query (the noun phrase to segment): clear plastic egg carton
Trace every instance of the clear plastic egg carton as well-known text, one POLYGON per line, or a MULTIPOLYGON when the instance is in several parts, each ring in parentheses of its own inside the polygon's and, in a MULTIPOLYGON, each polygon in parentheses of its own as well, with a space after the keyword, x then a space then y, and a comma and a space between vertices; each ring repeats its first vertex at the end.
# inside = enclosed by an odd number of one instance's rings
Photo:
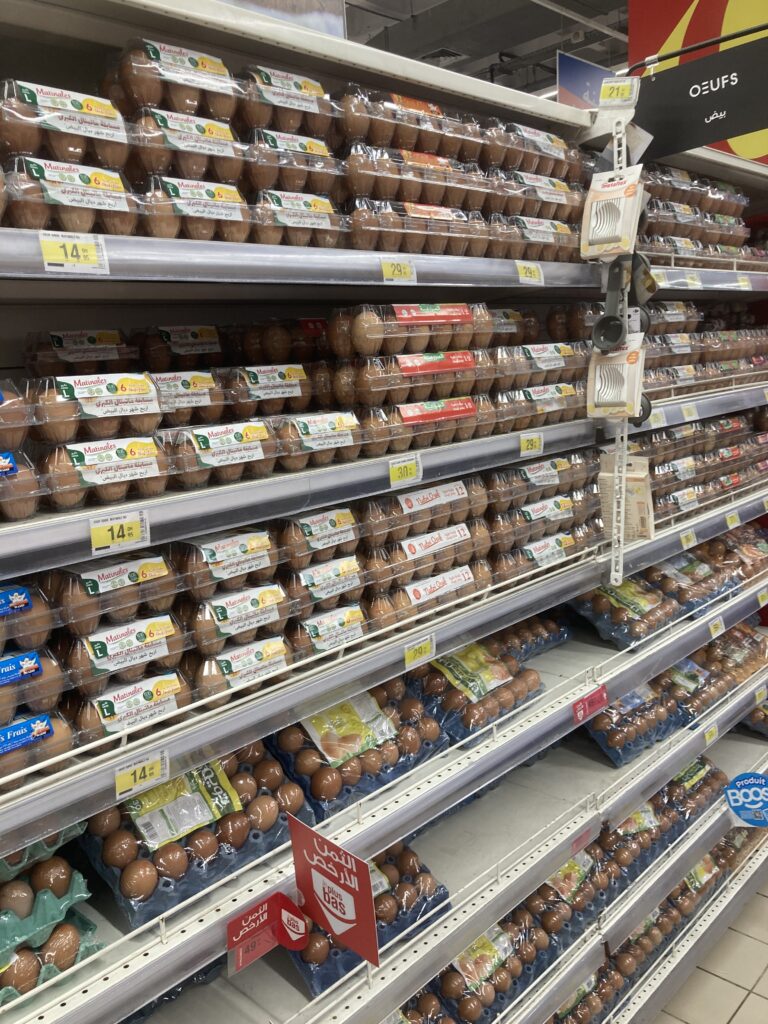
POLYGON ((484 303, 461 303, 423 304, 409 303, 377 306, 363 305, 335 310, 328 323, 328 338, 332 354, 340 359, 351 359, 357 356, 395 356, 401 353, 412 354, 485 349, 490 345, 493 328, 492 316, 484 303))
POLYGON ((499 378, 499 370, 488 351, 480 349, 431 353, 401 354, 388 357, 375 356, 339 365, 335 370, 334 389, 337 400, 342 403, 358 402, 367 407, 379 407, 389 403, 396 404, 433 400, 473 394, 488 394, 499 378))
MULTIPOLYGON (((359 536, 364 537, 368 549, 380 548, 403 541, 410 536, 432 532, 482 517, 488 507, 488 494, 481 476, 470 476, 459 480, 435 484, 410 491, 401 491, 394 495, 381 495, 358 503, 355 510, 356 521, 359 525, 359 536)), ((335 555, 342 553, 340 549, 336 549, 335 555)))
POLYGON ((673 366, 694 366, 700 362, 704 355, 705 348, 704 335, 695 333, 682 333, 676 334, 654 334, 647 337, 644 344, 646 369, 654 369, 673 366))
POLYGON ((0 656, 10 641, 20 650, 41 648, 49 642, 54 628, 62 623, 62 618, 60 609, 35 578, 6 581, 0 584, 0 656))
POLYGON ((54 759, 76 750, 80 739, 78 730, 56 710, 43 714, 20 711, 7 725, 0 728, 0 792, 7 792, 18 788, 23 779, 7 781, 10 776, 32 769, 47 775, 69 767, 71 762, 67 757, 50 764, 54 759))
POLYGON ((535 387, 545 384, 571 383, 585 380, 588 372, 590 349, 585 342, 568 343, 546 343, 508 347, 500 346, 492 349, 491 354, 495 371, 494 386, 501 391, 517 388, 535 387))
POLYGON ((493 402, 496 414, 495 433, 506 433, 551 424, 571 421, 586 414, 586 388, 582 380, 573 383, 547 384, 502 392, 495 395, 493 402))
POLYGON ((284 448, 279 441, 271 424, 266 420, 253 419, 245 421, 210 425, 196 425, 163 431, 162 438, 168 457, 174 486, 185 490, 236 482, 242 479, 263 479, 271 475, 284 448))
POLYGON ((239 360, 239 347, 232 336, 233 330, 210 324, 174 325, 152 325, 132 331, 129 342, 139 354, 140 368, 152 374, 161 374, 166 372, 199 369, 203 370, 236 364, 239 360))
POLYGON ((107 99, 51 86, 5 78, 0 84, 0 161, 21 156, 40 157, 69 164, 88 164, 115 171, 123 170, 129 155, 129 142, 127 130, 121 114, 107 99))
POLYGON ((396 453, 489 436, 498 426, 494 404, 487 395, 478 395, 474 397, 455 397, 402 404, 390 407, 369 409, 361 420, 364 433, 367 439, 366 452, 370 457, 381 456, 387 452, 396 453))
POLYGON ((227 643, 246 644, 278 634, 283 634, 289 619, 298 615, 302 609, 299 603, 290 596, 278 580, 245 587, 239 590, 219 591, 211 597, 197 601, 187 595, 180 595, 175 604, 175 614, 191 637, 191 642, 195 650, 204 657, 222 654, 227 643))
POLYGON ((570 532, 576 527, 580 527, 600 512, 599 494, 593 486, 588 491, 576 490, 531 502, 524 503, 507 511, 492 514, 487 517, 487 527, 489 546, 495 555, 509 553, 515 548, 523 548, 527 545, 559 533, 570 532))
POLYGON ((46 714, 55 712, 62 696, 74 686, 74 679, 42 637, 51 633, 51 628, 37 630, 37 634, 21 634, 14 641, 15 646, 5 649, 0 656, 0 677, 2 684, 0 691, 0 726, 6 727, 20 714, 46 714), (36 639, 36 644, 21 643, 30 639, 36 639))
POLYGON ((34 377, 43 377, 76 372, 87 374, 100 372, 111 373, 122 371, 135 371, 146 368, 140 364, 139 350, 121 329, 93 329, 35 332, 27 336, 24 362, 27 371, 34 377))
POLYGON ((687 204, 700 210, 704 213, 716 213, 739 217, 748 203, 748 197, 732 186, 725 183, 693 178, 689 172, 680 169, 650 165, 643 172, 643 187, 655 200, 687 204))
POLYGON ((521 215, 526 217, 547 219, 571 223, 580 222, 586 198, 583 186, 577 183, 569 183, 556 177, 549 177, 542 174, 532 174, 521 171, 514 171, 505 178, 507 186, 504 191, 507 197, 504 209, 491 212, 502 212, 508 215, 521 215))
POLYGON ((688 334, 696 332, 703 318, 703 311, 692 302, 668 301, 649 303, 647 308, 649 313, 650 323, 647 333, 651 335, 672 333, 676 332, 688 334))
POLYGON ((129 496, 144 498, 157 496, 165 492, 170 478, 177 470, 172 456, 159 434, 116 438, 101 438, 81 442, 65 443, 45 449, 37 459, 37 474, 43 488, 47 489, 46 504, 55 511, 80 508, 87 501, 97 504, 109 504, 126 500, 129 496))
POLYGON ((505 123, 496 118, 486 119, 483 125, 484 144, 480 159, 482 167, 501 167, 506 171, 519 171, 525 174, 534 174, 584 184, 589 160, 575 147, 571 147, 562 139, 550 133, 513 123, 505 123))
POLYGON ((580 262, 580 230, 560 221, 540 218, 518 216, 511 219, 511 223, 520 230, 525 246, 522 254, 522 258, 552 262, 580 262))
POLYGON ((301 134, 314 139, 330 140, 331 136, 338 138, 339 130, 336 123, 339 113, 322 84, 299 73, 253 64, 239 74, 239 93, 234 122, 241 136, 246 139, 255 130, 269 129, 273 133, 301 134))
POLYGON ((742 246, 749 237, 750 230, 741 217, 737 217, 716 213, 714 214, 703 214, 702 221, 701 234, 693 237, 699 237, 703 244, 708 245, 742 246))
POLYGON ((700 211, 684 203, 662 202, 651 198, 643 214, 643 233, 647 234, 652 237, 659 236, 665 237, 670 236, 702 240, 703 226, 703 218, 700 211))
POLYGON ((17 521, 29 519, 37 513, 43 501, 51 497, 50 482, 46 474, 34 465, 29 455, 24 450, 12 451, 0 451, 0 518, 9 521, 17 521))
POLYGON ((350 209, 350 241, 353 248, 417 254, 465 256, 484 256, 488 247, 489 225, 478 211, 467 213, 460 209, 419 203, 377 202, 358 198, 350 209))
POLYGON ((587 490, 590 494, 594 493, 595 481, 599 471, 599 456, 596 450, 584 449, 569 456, 559 456, 543 461, 526 463, 520 466, 486 472, 482 478, 486 492, 489 512, 493 514, 500 514, 532 502, 537 502, 566 494, 573 489, 587 490))
POLYGON ((347 216, 340 214, 334 202, 328 197, 305 193, 264 190, 258 194, 250 209, 250 215, 252 227, 251 240, 259 244, 310 246, 325 248, 348 247, 350 240, 350 220, 347 216))
POLYGON ((257 129, 252 132, 250 143, 245 148, 245 159, 241 182, 244 191, 260 193, 267 190, 275 190, 296 193, 306 192, 317 195, 330 196, 337 202, 346 197, 346 171, 344 162, 332 156, 326 142, 320 139, 278 130, 257 129))
POLYGON ((141 203, 132 193, 120 171, 108 170, 98 167, 24 156, 12 159, 5 165, 5 192, 7 203, 2 223, 9 227, 37 230, 56 228, 66 232, 89 233, 94 231, 118 235, 133 235, 138 228, 141 203))
POLYGON ((175 239, 179 236, 200 241, 220 240, 232 243, 244 243, 250 239, 252 227, 251 211, 239 189, 234 184, 158 175, 152 175, 146 181, 139 199, 142 231, 150 237, 175 239))

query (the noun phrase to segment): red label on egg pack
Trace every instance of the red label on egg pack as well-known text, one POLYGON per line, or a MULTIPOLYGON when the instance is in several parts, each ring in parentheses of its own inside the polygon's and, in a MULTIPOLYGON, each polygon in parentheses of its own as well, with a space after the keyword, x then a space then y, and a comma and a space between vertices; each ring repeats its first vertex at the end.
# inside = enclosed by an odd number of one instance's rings
POLYGON ((404 163, 446 167, 450 167, 450 162, 448 158, 439 156, 435 154, 430 154, 401 149, 399 151, 404 163))
POLYGON ((379 963, 377 932, 370 867, 366 861, 350 853, 339 845, 327 839, 289 813, 288 817, 297 888, 301 899, 303 912, 346 946, 377 967, 379 963))
POLYGON ((572 707, 574 721, 578 725, 582 723, 599 712, 608 705, 608 696, 605 684, 601 684, 594 690, 585 697, 579 699, 573 702, 572 707))
POLYGON ((396 406, 404 423, 409 425, 453 419, 464 418, 477 414, 474 400, 470 398, 454 398, 450 399, 396 406))
POLYGON ((286 894, 278 892, 250 906, 227 924, 227 949, 230 953, 229 962, 230 974, 240 971, 267 953, 278 944, 293 951, 303 949, 308 939, 308 927, 300 908, 286 894))
POLYGON ((467 304, 403 304, 392 306, 396 320, 412 323, 459 323, 472 322, 472 314, 467 304))
POLYGON ((431 102, 409 97, 394 93, 390 93, 390 97, 395 104, 401 108, 419 112, 425 114, 442 115, 442 110, 440 106, 431 102))
POLYGON ((318 318, 311 319, 309 318, 301 318, 296 321, 296 325, 302 334, 307 337, 319 337, 324 335, 327 328, 327 320, 318 318))
POLYGON ((401 372, 409 376, 425 374, 453 372, 461 370, 472 370, 476 367, 473 353, 469 351, 456 351, 440 353, 402 354, 395 357, 401 372))

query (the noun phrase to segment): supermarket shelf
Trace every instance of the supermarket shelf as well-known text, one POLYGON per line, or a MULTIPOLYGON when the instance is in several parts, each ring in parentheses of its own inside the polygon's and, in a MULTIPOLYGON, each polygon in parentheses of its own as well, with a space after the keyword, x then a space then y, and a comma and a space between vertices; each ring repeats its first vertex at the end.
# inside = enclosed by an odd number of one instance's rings
POLYGON ((633 987, 609 1018, 612 1024, 650 1024, 685 982, 694 968, 715 946, 731 923, 738 918, 745 904, 768 879, 768 841, 764 840, 739 870, 691 922, 686 930, 653 969, 633 987))
POLYGON ((761 293, 768 291, 768 272, 659 266, 652 268, 652 272, 658 283, 657 295, 661 296, 674 292, 683 292, 689 294, 700 291, 721 293, 744 292, 747 296, 750 292, 761 293))
POLYGON ((688 398, 684 396, 662 401, 652 401, 651 419, 639 427, 630 426, 630 433, 637 433, 666 426, 675 426, 681 423, 753 410, 757 406, 764 405, 768 400, 766 383, 752 385, 736 386, 716 392, 709 392, 688 398))
MULTIPOLYGON (((342 503, 391 490, 388 457, 339 464, 306 472, 275 474, 266 480, 245 482, 196 491, 168 493, 157 498, 65 513, 44 515, 30 520, 0 525, 0 579, 92 558, 89 522, 94 516, 140 508, 148 514, 153 545, 199 534, 296 514, 325 505, 342 503)), ((424 484, 521 460, 520 443, 523 433, 517 432, 426 449, 420 452, 424 484)), ((595 423, 586 419, 543 427, 534 432, 541 435, 543 449, 536 459, 595 443, 595 423)))

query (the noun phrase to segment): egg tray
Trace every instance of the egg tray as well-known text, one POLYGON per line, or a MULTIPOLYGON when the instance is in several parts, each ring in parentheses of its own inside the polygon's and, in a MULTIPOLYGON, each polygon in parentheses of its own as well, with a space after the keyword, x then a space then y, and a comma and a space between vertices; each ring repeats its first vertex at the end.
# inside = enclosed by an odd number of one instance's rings
POLYGON ((747 206, 748 198, 735 187, 724 182, 714 182, 693 177, 689 172, 668 166, 650 164, 645 167, 641 178, 645 191, 654 199, 688 204, 705 212, 737 215, 747 206))
POLYGON ((489 513, 502 513, 530 502, 536 502, 575 490, 587 491, 593 487, 599 471, 599 463, 595 452, 588 449, 568 457, 559 456, 545 461, 528 463, 518 467, 500 469, 485 473, 482 479, 486 488, 489 513))
MULTIPOLYGON (((308 990, 311 998, 315 998, 363 962, 361 957, 351 950, 334 946, 323 964, 311 964, 304 961, 300 951, 290 951, 290 955, 308 990)), ((399 910, 393 923, 387 924, 380 920, 376 921, 377 944, 379 949, 398 938, 423 917, 430 914, 429 927, 451 909, 448 888, 439 881, 432 897, 420 896, 410 910, 399 910)), ((401 881, 412 883, 411 876, 401 875, 401 881)), ((421 870, 428 872, 429 868, 422 861, 421 870)), ((415 928, 409 935, 419 934, 415 928)), ((316 929, 324 934, 323 929, 316 929)))
MULTIPOLYGON (((441 733, 437 741, 421 740, 421 746, 416 754, 401 754, 395 766, 383 765, 378 775, 364 773, 354 786, 344 785, 339 795, 331 800, 318 800, 311 793, 311 778, 296 771, 294 755, 281 750, 277 742, 267 738, 265 745, 283 767, 289 780, 294 781, 300 785, 317 821, 324 821, 348 807, 360 801, 407 774, 421 764, 446 748, 450 742, 448 735, 441 728, 441 733)), ((305 748, 314 748, 314 744, 308 741, 305 748)))
POLYGON ((19 860, 13 864, 9 860, 9 855, 0 859, 0 884, 10 881, 31 868, 38 861, 47 859, 51 856, 62 846, 82 833, 86 827, 86 822, 84 821, 66 826, 59 832, 55 834, 56 838, 50 845, 44 840, 37 840, 19 852, 19 860))
MULTIPOLYGON (((252 828, 244 845, 237 850, 227 844, 220 843, 219 851, 211 861, 203 863, 191 858, 188 869, 181 879, 175 880, 160 876, 156 889, 143 903, 125 898, 120 891, 120 870, 104 864, 101 853, 103 844, 100 838, 87 832, 81 836, 79 841, 94 869, 110 888, 116 905, 133 928, 137 928, 165 913, 246 865, 257 861, 289 841, 288 815, 281 812, 275 825, 266 834, 252 828)), ((315 825, 314 812, 305 804, 295 812, 295 816, 308 825, 315 825)), ((273 795, 269 789, 259 789, 259 795, 273 795)), ((152 859, 148 852, 142 851, 139 859, 152 859)), ((178 841, 183 845, 183 838, 178 841)))
POLYGON ((751 731, 768 738, 768 705, 764 704, 755 709, 741 721, 742 725, 751 731))
POLYGON ((55 925, 63 921, 67 913, 74 905, 88 900, 91 894, 84 878, 78 871, 72 871, 68 891, 61 898, 57 897, 51 889, 41 889, 35 895, 32 910, 28 916, 21 918, 11 910, 0 910, 0 964, 8 962, 9 954, 18 946, 39 947, 47 941, 55 925))
MULTIPOLYGON (((95 937, 96 925, 75 908, 71 908, 67 913, 63 923, 71 925, 76 928, 80 935, 80 945, 74 963, 78 964, 104 948, 104 943, 98 942, 95 937)), ((35 988, 56 977, 63 973, 52 963, 46 963, 41 966, 35 988)), ((0 1006, 10 1003, 21 994, 14 987, 7 985, 0 988, 0 1006)))
MULTIPOLYGON (((640 616, 634 615, 622 603, 621 608, 612 608, 611 612, 595 613, 591 599, 584 600, 583 596, 567 602, 568 606, 590 622, 597 630, 602 639, 611 642, 620 650, 625 650, 634 646, 637 642, 653 635, 683 615, 683 609, 669 597, 662 600, 673 602, 669 607, 669 613, 657 627, 651 629, 640 616), (612 611, 627 611, 627 622, 620 624, 612 623, 612 611), (630 628, 635 625, 637 636, 630 635, 630 628)), ((643 581, 630 581, 634 583, 640 582, 643 590, 653 593, 654 597, 652 610, 659 608, 662 599, 656 590, 651 591, 650 586, 643 581)), ((605 588, 600 587, 596 592, 601 596, 605 588)))
POLYGON ((666 595, 674 596, 683 610, 683 615, 697 617, 703 613, 713 600, 733 593, 743 588, 743 580, 737 573, 722 569, 701 560, 692 552, 685 551, 672 555, 662 563, 643 572, 643 578, 653 587, 666 595), (670 568, 681 575, 683 579, 677 579, 666 572, 670 568), (681 600, 693 587, 694 593, 686 600, 681 600), (652 570, 658 570, 663 574, 662 578, 657 578, 652 570), (669 583, 678 585, 676 589, 669 587, 669 583))
POLYGON ((416 303, 379 305, 365 304, 334 309, 327 323, 327 338, 331 351, 338 359, 367 358, 380 355, 388 357, 400 354, 415 355, 425 352, 473 351, 487 349, 491 343, 493 327, 493 314, 484 303, 453 302, 449 303, 416 303))
MULTIPOLYGON (((621 767, 637 759, 647 750, 666 739, 674 733, 690 724, 692 718, 682 707, 678 707, 677 711, 669 716, 665 722, 657 725, 642 735, 638 734, 635 740, 625 742, 621 747, 611 746, 607 741, 607 732, 593 728, 591 721, 586 723, 585 728, 588 734, 616 767, 621 767)), ((621 729, 626 725, 632 723, 632 714, 619 718, 612 728, 621 729)), ((644 707, 657 702, 647 702, 644 707)))
POLYGON ((0 658, 0 670, 8 681, 0 684, 0 727, 4 727, 13 721, 20 707, 26 708, 27 716, 44 715, 55 712, 60 696, 76 686, 76 679, 59 661, 48 647, 40 647, 34 650, 5 650, 0 658), (23 666, 39 666, 36 674, 24 672, 23 666))
POLYGON ((32 768, 47 775, 71 767, 71 757, 67 757, 54 765, 46 765, 48 759, 65 754, 75 755, 80 739, 80 730, 66 719, 55 707, 49 714, 20 714, 7 726, 0 728, 0 745, 10 738, 9 729, 17 734, 11 742, 15 743, 14 747, 0 755, 0 792, 7 792, 29 781, 28 775, 9 783, 5 782, 7 776, 32 768), (17 726, 29 725, 19 737, 17 726), (42 730, 36 738, 32 739, 36 727, 42 730))

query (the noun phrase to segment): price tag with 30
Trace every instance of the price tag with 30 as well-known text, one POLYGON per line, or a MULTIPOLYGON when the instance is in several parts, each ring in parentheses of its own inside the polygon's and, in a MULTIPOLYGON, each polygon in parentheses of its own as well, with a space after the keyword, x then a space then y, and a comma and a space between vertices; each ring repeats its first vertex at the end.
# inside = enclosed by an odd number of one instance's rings
POLYGON ((519 283, 538 286, 544 286, 544 276, 542 267, 540 263, 515 260, 515 264, 517 271, 519 283))
POLYGON ((169 756, 167 750, 163 749, 148 756, 140 756, 117 767, 115 773, 115 790, 117 799, 122 800, 168 780, 169 776, 169 756))
POLYGON ((436 638, 434 632, 404 647, 404 661, 406 671, 430 661, 434 659, 436 655, 436 638))
POLYGON ((380 263, 383 281, 388 283, 417 284, 417 275, 416 268, 412 261, 407 259, 395 260, 381 258, 380 263))
POLYGON ((393 489, 419 482, 423 479, 423 468, 420 453, 412 453, 407 455, 397 457, 389 460, 389 471, 390 485, 393 489))
POLYGON ((97 275, 109 275, 109 263, 106 251, 104 237, 98 235, 45 231, 41 231, 38 236, 45 271, 53 273, 97 275))
POLYGON ((124 513, 115 513, 91 518, 89 522, 92 553, 93 556, 102 555, 115 551, 123 551, 148 545, 150 541, 149 515, 143 509, 124 513))

